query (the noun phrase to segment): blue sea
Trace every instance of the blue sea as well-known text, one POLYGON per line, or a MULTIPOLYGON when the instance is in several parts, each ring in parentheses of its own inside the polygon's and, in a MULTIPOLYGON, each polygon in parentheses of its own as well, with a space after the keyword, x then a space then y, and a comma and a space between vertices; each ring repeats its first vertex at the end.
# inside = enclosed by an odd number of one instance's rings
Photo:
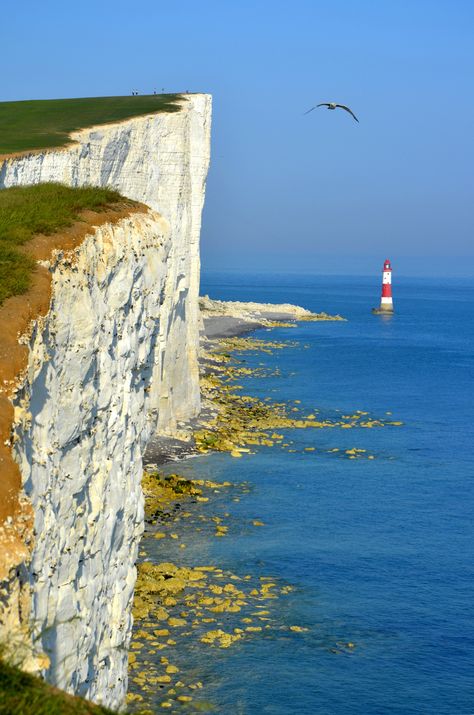
POLYGON ((249 377, 239 382, 247 394, 296 404, 302 415, 318 411, 318 417, 332 419, 362 411, 372 418, 403 423, 374 428, 285 430, 292 452, 280 446, 257 448, 256 453, 237 460, 226 454, 205 455, 181 462, 178 471, 191 477, 249 483, 239 501, 217 497, 230 515, 231 528, 224 539, 203 536, 181 552, 181 563, 214 563, 237 574, 267 575, 295 589, 273 605, 281 622, 309 629, 302 632, 274 632, 222 651, 203 648, 187 654, 205 687, 206 697, 221 714, 324 715, 468 715, 474 712, 474 518, 473 402, 474 354, 474 283, 460 280, 394 279, 395 314, 390 319, 370 314, 379 297, 379 278, 213 274, 203 276, 201 293, 217 299, 296 303, 314 311, 342 314, 348 322, 301 323, 297 327, 255 332, 256 337, 291 342, 290 347, 268 354, 246 354, 241 357, 249 367, 264 366, 280 373, 260 379, 249 377), (364 449, 360 458, 349 459, 344 450, 364 449), (259 529, 250 526, 254 518, 265 524, 259 529))

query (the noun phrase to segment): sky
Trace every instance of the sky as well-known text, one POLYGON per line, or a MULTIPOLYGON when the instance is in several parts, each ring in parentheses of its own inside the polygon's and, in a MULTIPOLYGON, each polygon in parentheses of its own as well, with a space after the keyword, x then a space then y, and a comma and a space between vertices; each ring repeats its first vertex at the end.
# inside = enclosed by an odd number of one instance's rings
POLYGON ((130 94, 132 87, 149 94, 154 90, 208 92, 213 95, 212 159, 209 173, 201 241, 204 270, 267 271, 368 275, 378 270, 387 256, 400 275, 474 276, 474 89, 474 2, 470 0, 238 0, 181 0, 177 3, 154 0, 81 0, 81 4, 54 0, 6 0, 2 5, 2 67, 0 101, 27 99, 130 94), (348 104, 359 118, 359 125, 344 111, 320 108, 306 115, 305 110, 324 100, 348 104))

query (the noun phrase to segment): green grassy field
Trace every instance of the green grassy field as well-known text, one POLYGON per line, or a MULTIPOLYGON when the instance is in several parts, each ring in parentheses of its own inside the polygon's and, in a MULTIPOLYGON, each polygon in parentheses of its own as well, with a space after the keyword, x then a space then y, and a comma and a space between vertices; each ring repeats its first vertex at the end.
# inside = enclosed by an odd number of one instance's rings
POLYGON ((23 293, 28 289, 35 264, 34 260, 23 252, 18 251, 18 247, 24 244, 38 233, 49 235, 69 226, 78 218, 78 214, 84 209, 104 210, 118 203, 126 203, 132 206, 134 202, 125 199, 114 191, 96 187, 74 188, 51 183, 31 186, 17 187, 0 190, 0 304, 10 296, 23 293))
POLYGON ((40 679, 27 674, 5 663, 0 658, 0 715, 114 715, 110 710, 93 704, 80 698, 72 697, 50 686, 40 679))
POLYGON ((181 108, 180 95, 172 94, 68 99, 58 100, 38 100, 0 103, 0 154, 43 148, 63 146, 70 142, 69 132, 94 125, 113 122, 140 115, 158 112, 176 112, 181 108))

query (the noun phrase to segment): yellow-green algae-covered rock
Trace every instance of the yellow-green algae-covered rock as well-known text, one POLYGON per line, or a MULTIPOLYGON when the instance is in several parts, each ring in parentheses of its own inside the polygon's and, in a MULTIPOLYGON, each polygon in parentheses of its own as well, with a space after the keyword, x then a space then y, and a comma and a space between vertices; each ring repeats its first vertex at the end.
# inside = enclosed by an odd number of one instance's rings
MULTIPOLYGON (((281 594, 288 593, 291 587, 281 586, 269 576, 262 576, 259 580, 249 575, 240 576, 212 565, 182 566, 166 560, 161 563, 144 562, 138 566, 136 605, 136 618, 137 628, 130 665, 132 682, 139 687, 145 700, 156 686, 169 686, 168 690, 162 692, 166 709, 170 702, 176 706, 190 701, 185 699, 179 700, 177 695, 181 688, 202 689, 202 683, 189 682, 185 672, 175 677, 182 669, 163 655, 158 663, 150 658, 161 649, 180 647, 191 639, 205 647, 227 649, 250 638, 258 637, 267 629, 274 627, 271 611, 263 607, 281 594), (139 667, 138 660, 147 665, 139 667), (254 618, 246 616, 250 611, 254 618)), ((216 528, 227 528, 223 523, 225 516, 205 516, 199 513, 198 523, 203 521, 216 528)), ((231 485, 227 483, 218 484, 201 480, 193 483, 193 489, 211 490, 231 485)), ((170 495, 166 485, 167 498, 186 500, 190 494, 170 495)), ((168 530, 177 529, 179 518, 166 522, 168 530)), ((165 480, 156 479, 151 482, 161 490, 165 480)), ((172 478, 179 482, 178 474, 172 478)), ((155 493, 151 502, 155 506, 155 493)), ((172 661, 176 655, 173 649, 172 661)))
MULTIPOLYGON (((306 633, 308 628, 298 625, 277 625, 271 607, 277 598, 293 591, 293 586, 279 584, 270 577, 238 576, 211 565, 183 566, 168 561, 157 564, 146 562, 138 566, 136 619, 146 620, 155 639, 150 642, 154 650, 149 650, 149 638, 142 636, 144 647, 137 650, 139 658, 144 659, 162 649, 169 648, 173 661, 176 654, 173 648, 193 639, 204 646, 224 649, 268 633, 269 629, 282 630, 297 635, 306 633), (156 628, 157 621, 163 621, 162 628, 156 628)), ((213 409, 194 435, 198 451, 222 450, 239 457, 252 451, 245 445, 290 446, 281 430, 288 428, 307 429, 342 428, 385 426, 385 421, 372 419, 360 411, 332 419, 320 419, 316 409, 306 411, 292 405, 301 403, 299 399, 289 405, 253 398, 239 393, 236 382, 241 375, 252 376, 251 368, 236 368, 230 355, 218 351, 231 349, 231 343, 226 341, 213 347, 214 352, 207 356, 212 360, 212 373, 203 376, 203 395, 213 409)), ((158 539, 180 539, 179 520, 191 517, 197 533, 208 524, 218 538, 228 534, 229 528, 225 521, 229 514, 211 516, 202 505, 212 504, 213 494, 224 487, 233 486, 228 482, 216 483, 209 480, 188 480, 176 475, 147 474, 144 479, 147 514, 155 514, 161 530, 157 534, 158 539), (190 497, 189 511, 180 510, 180 515, 170 519, 173 504, 184 504, 190 497), (166 518, 160 521, 162 511, 166 518)), ((155 682, 170 685, 162 705, 167 708, 169 701, 177 705, 176 693, 183 687, 194 689, 202 686, 187 682, 185 671, 175 683, 173 677, 181 670, 163 657, 155 672, 144 676, 142 670, 136 682, 145 689, 155 682)), ((234 349, 270 351, 289 346, 283 343, 265 343, 241 339, 233 344, 234 349)), ((353 447, 348 449, 334 448, 326 451, 351 459, 367 455, 365 449, 353 447)), ((248 521, 256 527, 264 527, 264 522, 258 519, 248 521)), ((241 495, 249 492, 249 485, 239 485, 241 495)), ((316 451, 311 445, 306 451, 316 451)), ((232 501, 241 498, 233 495, 232 501)))
MULTIPOLYGON (((214 416, 206 421, 194 434, 197 451, 204 453, 211 451, 227 451, 232 457, 240 458, 251 451, 252 446, 271 446, 284 444, 287 449, 289 444, 283 442, 285 436, 274 430, 289 429, 329 429, 333 428, 350 429, 356 427, 365 428, 382 427, 389 424, 399 426, 399 422, 389 422, 373 419, 363 419, 368 414, 358 410, 352 415, 343 415, 341 419, 317 419, 315 411, 309 413, 306 418, 292 416, 301 409, 287 404, 271 402, 269 397, 263 400, 239 393, 240 387, 236 382, 239 374, 250 375, 259 373, 259 368, 239 368, 231 363, 236 359, 228 353, 238 354, 247 351, 271 352, 276 349, 292 347, 294 343, 282 343, 246 338, 231 338, 213 342, 211 349, 207 349, 205 353, 206 364, 212 365, 212 371, 205 371, 201 378, 201 386, 204 403, 209 407, 214 416)), ((315 446, 307 446, 304 451, 315 451, 315 446)), ((295 400, 294 404, 300 404, 301 400, 295 400)), ((293 448, 287 451, 294 452, 293 448)))

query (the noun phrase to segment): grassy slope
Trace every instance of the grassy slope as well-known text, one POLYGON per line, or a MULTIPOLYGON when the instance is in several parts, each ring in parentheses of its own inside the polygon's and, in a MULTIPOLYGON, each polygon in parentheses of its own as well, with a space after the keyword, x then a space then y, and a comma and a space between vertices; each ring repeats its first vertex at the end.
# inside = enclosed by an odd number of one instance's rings
POLYGON ((70 696, 50 686, 40 679, 27 674, 5 663, 0 658, 0 715, 113 715, 112 711, 92 704, 80 698, 70 696))
POLYGON ((138 96, 86 98, 55 100, 36 100, 16 102, 0 102, 0 154, 43 148, 63 146, 70 142, 69 133, 80 128, 122 120, 130 117, 157 112, 176 112, 181 108, 180 95, 171 94, 138 96))
MULTIPOLYGON (((24 252, 18 251, 18 247, 24 244, 38 233, 49 235, 71 225, 78 218, 78 214, 84 209, 104 210, 119 202, 126 201, 115 191, 96 187, 74 188, 52 183, 5 189, 0 191, 0 305, 7 297, 26 292, 30 284, 30 277, 35 265, 34 260, 24 252)), ((134 202, 128 201, 131 206, 134 202)))

